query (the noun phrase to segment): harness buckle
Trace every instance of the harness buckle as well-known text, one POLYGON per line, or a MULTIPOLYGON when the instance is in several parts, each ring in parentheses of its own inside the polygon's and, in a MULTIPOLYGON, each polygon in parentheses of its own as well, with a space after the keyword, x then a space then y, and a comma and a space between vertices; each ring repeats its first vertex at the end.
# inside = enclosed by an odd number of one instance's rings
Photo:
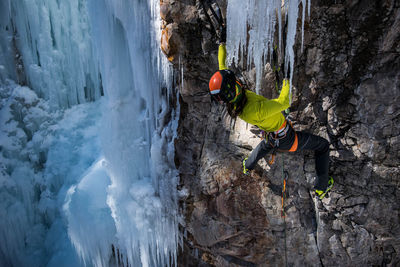
POLYGON ((289 128, 289 122, 288 124, 286 119, 285 121, 282 125, 280 129, 274 132, 273 132, 275 136, 280 137, 284 137, 286 134, 289 128))

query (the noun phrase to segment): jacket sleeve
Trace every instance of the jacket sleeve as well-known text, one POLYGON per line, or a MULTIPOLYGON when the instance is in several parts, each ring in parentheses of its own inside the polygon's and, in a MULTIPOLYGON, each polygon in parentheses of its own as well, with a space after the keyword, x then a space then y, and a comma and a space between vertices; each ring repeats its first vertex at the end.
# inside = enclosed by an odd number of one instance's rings
POLYGON ((283 82, 282 89, 280 94, 278 98, 270 100, 260 101, 259 104, 258 114, 260 119, 274 115, 285 110, 290 107, 289 98, 289 94, 290 94, 289 90, 290 86, 289 87, 289 82, 286 78, 283 82))
POLYGON ((219 47, 218 52, 218 56, 219 70, 229 69, 226 66, 226 45, 224 44, 220 44, 219 47))

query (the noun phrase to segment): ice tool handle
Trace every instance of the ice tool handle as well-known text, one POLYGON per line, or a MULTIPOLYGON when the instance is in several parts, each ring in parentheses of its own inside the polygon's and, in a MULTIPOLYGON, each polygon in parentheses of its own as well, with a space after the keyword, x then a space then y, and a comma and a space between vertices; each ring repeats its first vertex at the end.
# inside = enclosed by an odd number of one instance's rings
POLYGON ((226 24, 219 6, 216 2, 208 0, 202 0, 201 3, 203 9, 207 19, 209 22, 211 27, 215 33, 215 34, 218 38, 219 43, 225 43, 226 41, 226 24))

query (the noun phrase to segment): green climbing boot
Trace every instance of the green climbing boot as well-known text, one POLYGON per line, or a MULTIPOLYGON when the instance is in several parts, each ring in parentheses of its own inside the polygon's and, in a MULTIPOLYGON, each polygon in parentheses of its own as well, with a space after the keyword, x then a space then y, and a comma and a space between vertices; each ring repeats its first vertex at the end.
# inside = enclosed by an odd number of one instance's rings
POLYGON ((249 174, 249 170, 247 169, 245 165, 246 161, 248 158, 245 158, 242 163, 243 167, 243 174, 248 175, 249 174))
POLYGON ((321 190, 315 190, 315 192, 319 199, 322 200, 331 189, 333 187, 334 181, 332 177, 329 177, 328 186, 325 191, 321 190))

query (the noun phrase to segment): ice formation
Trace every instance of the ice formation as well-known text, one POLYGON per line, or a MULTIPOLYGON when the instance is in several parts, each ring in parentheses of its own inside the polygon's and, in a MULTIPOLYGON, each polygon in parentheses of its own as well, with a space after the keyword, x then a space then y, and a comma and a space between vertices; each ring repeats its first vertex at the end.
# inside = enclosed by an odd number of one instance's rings
POLYGON ((168 103, 177 98, 171 86, 172 74, 165 58, 160 56, 159 41, 159 1, 141 1, 81 0, 61 1, 45 0, 23 1, 23 0, 0 2, 0 88, 1 100, 0 111, 2 127, 0 132, 1 158, 0 195, 1 199, 0 266, 107 266, 119 261, 135 266, 169 266, 176 262, 176 251, 178 239, 176 190, 177 174, 173 161, 175 136, 179 109, 173 110, 168 103), (30 87, 16 85, 13 81, 30 87))
POLYGON ((59 106, 65 107, 98 99, 100 95, 100 79, 93 53, 90 30, 85 2, 77 0, 65 1, 51 1, 47 0, 27 1, 18 0, 14 1, 7 0, 2 2, 1 14, 2 20, 2 50, 0 54, 7 59, 5 67, 15 80, 29 84, 31 88, 35 90, 40 97, 50 99, 50 103, 59 106), (18 63, 17 71, 23 71, 27 74, 23 77, 12 69, 13 60, 9 57, 14 55, 10 46, 14 46, 18 54, 22 57, 22 61, 18 63), (7 28, 8 36, 3 33, 7 28))
MULTIPOLYGON (((164 57, 160 56, 159 41, 159 0, 142 1, 82 0, 59 1, 51 0, 2 0, 0 4, 0 129, 0 266, 108 266, 119 261, 132 266, 170 266, 176 264, 178 242, 176 185, 178 176, 174 164, 174 145, 179 109, 173 110, 168 104, 178 98, 171 85, 172 79, 171 70, 164 57)), ((249 51, 248 65, 255 63, 257 71, 257 89, 265 62, 272 50, 276 23, 279 28, 279 41, 282 33, 281 9, 287 15, 288 23, 285 66, 293 72, 293 48, 299 2, 303 4, 303 21, 306 0, 286 0, 283 7, 280 0, 268 1, 251 0, 247 1, 230 0, 228 7, 228 48, 232 59, 239 63, 245 49, 249 51), (247 29, 250 37, 247 43, 247 29)))
POLYGON ((0 178, 0 210, 1 214, 0 219, 1 228, 0 235, 0 266, 79 266, 79 260, 68 237, 65 221, 61 208, 65 199, 66 192, 70 186, 77 182, 96 159, 101 152, 98 134, 100 127, 101 115, 100 111, 101 101, 76 105, 65 111, 51 109, 48 101, 39 98, 36 93, 27 87, 21 87, 10 81, 0 86, 1 102, 0 107, 0 119, 2 127, 0 133, 0 143, 2 147, 0 158, 1 173, 0 178))
POLYGON ((278 53, 282 53, 282 49, 285 50, 284 67, 285 76, 290 78, 291 89, 292 83, 294 60, 294 53, 293 48, 295 40, 298 14, 300 3, 302 6, 302 42, 304 25, 306 4, 308 5, 308 16, 310 13, 310 0, 276 0, 266 1, 250 0, 246 1, 236 0, 229 0, 227 10, 227 38, 228 62, 239 64, 244 62, 247 63, 245 67, 250 68, 254 64, 256 71, 256 92, 259 93, 264 66, 271 57, 273 50, 276 49, 278 53), (287 23, 286 38, 286 46, 282 48, 282 33, 284 23, 287 23), (278 26, 278 39, 276 42, 275 33, 276 26, 278 26), (244 59, 243 56, 247 52, 248 58, 244 59))

